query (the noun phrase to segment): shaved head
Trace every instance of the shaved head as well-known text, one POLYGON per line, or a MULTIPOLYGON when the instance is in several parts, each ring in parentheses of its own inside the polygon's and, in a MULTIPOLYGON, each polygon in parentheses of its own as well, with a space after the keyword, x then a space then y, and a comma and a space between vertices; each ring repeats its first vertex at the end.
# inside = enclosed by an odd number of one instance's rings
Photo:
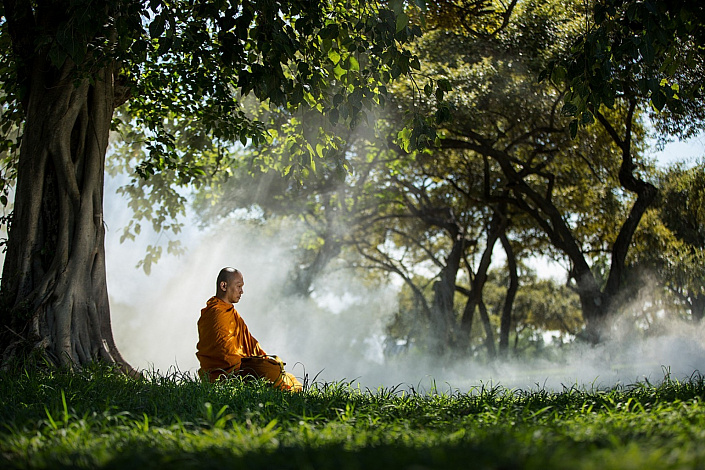
POLYGON ((232 303, 238 303, 243 293, 244 280, 241 272, 235 268, 227 267, 221 270, 218 276, 216 284, 216 292, 215 296, 225 301, 232 303))
POLYGON ((242 275, 239 270, 231 267, 225 267, 219 272, 216 283, 217 288, 220 286, 221 282, 229 282, 233 280, 237 275, 242 275))

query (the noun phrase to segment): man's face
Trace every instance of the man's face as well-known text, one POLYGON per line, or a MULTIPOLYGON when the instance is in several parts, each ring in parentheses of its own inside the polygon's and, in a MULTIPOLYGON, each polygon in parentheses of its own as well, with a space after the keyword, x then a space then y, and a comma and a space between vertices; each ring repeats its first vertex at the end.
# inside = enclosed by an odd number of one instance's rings
POLYGON ((221 286, 226 286, 224 287, 225 295, 225 300, 231 303, 238 303, 243 293, 244 280, 242 274, 236 273, 229 282, 225 283, 221 283, 221 286))

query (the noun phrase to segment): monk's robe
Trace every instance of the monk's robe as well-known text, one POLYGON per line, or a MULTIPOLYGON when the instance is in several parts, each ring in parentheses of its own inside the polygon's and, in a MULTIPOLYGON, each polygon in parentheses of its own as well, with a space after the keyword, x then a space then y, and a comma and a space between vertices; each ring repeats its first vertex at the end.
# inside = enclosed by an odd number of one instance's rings
MULTIPOLYGON (((198 321, 199 340, 196 354, 199 360, 201 367, 198 372, 201 377, 208 377, 209 381, 213 382, 222 376, 240 372, 242 357, 265 356, 265 352, 257 340, 253 337, 244 321, 232 304, 214 296, 207 301, 206 307, 201 310, 201 316, 198 321)), ((301 385, 294 376, 283 371, 283 364, 280 378, 271 378, 266 375, 259 375, 248 368, 248 375, 262 376, 273 382, 278 388, 292 390, 301 390, 301 385)))

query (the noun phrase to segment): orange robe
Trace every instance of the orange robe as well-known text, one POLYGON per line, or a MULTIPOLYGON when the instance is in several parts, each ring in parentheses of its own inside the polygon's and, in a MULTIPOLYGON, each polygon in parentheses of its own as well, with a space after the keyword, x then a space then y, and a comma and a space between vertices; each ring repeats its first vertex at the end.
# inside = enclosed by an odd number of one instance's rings
MULTIPOLYGON (((251 334, 246 324, 232 304, 213 296, 207 302, 206 307, 202 309, 198 324, 199 339, 196 353, 201 367, 198 372, 199 376, 206 377, 212 382, 223 376, 239 371, 241 367, 242 357, 263 356, 267 354, 251 334)), ((301 384, 290 374, 283 371, 283 380, 275 383, 279 388, 301 390, 301 384)))

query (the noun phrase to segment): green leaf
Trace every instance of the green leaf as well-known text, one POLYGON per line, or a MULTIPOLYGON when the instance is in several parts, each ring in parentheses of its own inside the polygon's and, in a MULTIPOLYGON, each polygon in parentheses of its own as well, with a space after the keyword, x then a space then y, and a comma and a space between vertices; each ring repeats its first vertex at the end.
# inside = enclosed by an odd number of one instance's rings
POLYGON ((396 31, 397 33, 405 29, 409 22, 409 18, 407 14, 403 12, 402 12, 397 16, 396 21, 396 31))
POLYGON ((575 116, 578 110, 578 108, 574 103, 568 102, 567 101, 562 108, 561 113, 564 115, 571 116, 575 116))
POLYGON ((667 102, 667 97, 665 93, 659 88, 656 92, 652 93, 651 98, 651 102, 654 107, 658 112, 662 111, 665 106, 667 102))
POLYGON ((352 55, 350 55, 347 60, 348 64, 348 70, 355 71, 359 71, 359 63, 357 59, 352 55))
POLYGON ((408 152, 410 147, 412 131, 407 126, 397 133, 397 142, 403 150, 408 152))
POLYGON ((336 109, 332 109, 328 114, 328 118, 330 122, 332 125, 336 125, 339 119, 339 111, 336 109))
POLYGON ((452 86, 449 80, 447 79, 439 79, 438 82, 438 87, 444 91, 448 92, 452 90, 452 86))
POLYGON ((340 34, 340 29, 338 24, 334 23, 330 23, 320 31, 320 37, 324 39, 333 39, 337 38, 340 34))
POLYGON ((55 43, 50 49, 48 54, 52 65, 57 68, 61 68, 67 58, 67 54, 55 43))
POLYGON ((336 79, 340 80, 342 76, 343 76, 348 72, 340 66, 340 62, 333 70, 334 75, 336 79))
POLYGON ((330 49, 329 53, 328 51, 328 56, 331 61, 335 64, 337 65, 341 58, 341 56, 338 51, 334 49, 330 49))
POLYGON ((392 11, 397 15, 401 13, 403 13, 404 7, 404 1, 402 0, 389 0, 389 5, 392 11))
POLYGON ((156 18, 150 23, 149 27, 150 37, 155 38, 161 36, 165 29, 166 21, 165 15, 161 14, 156 16, 156 18))

